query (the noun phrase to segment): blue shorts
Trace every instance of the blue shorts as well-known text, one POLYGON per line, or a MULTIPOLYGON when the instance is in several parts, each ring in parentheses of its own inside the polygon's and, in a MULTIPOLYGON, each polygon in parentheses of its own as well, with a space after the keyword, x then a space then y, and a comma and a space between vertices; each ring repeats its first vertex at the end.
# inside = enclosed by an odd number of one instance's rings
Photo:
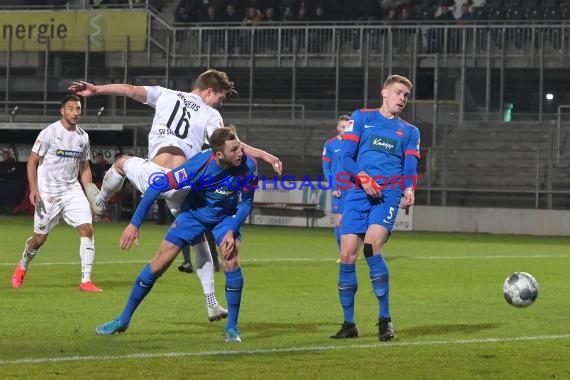
MULTIPOLYGON (((204 233, 209 230, 212 232, 218 245, 222 240, 226 233, 230 230, 234 220, 234 216, 228 216, 216 223, 206 223, 202 222, 189 212, 181 212, 176 218, 167 232, 164 239, 177 246, 182 247, 186 245, 193 245, 200 241, 204 233)), ((241 228, 235 235, 236 239, 241 240, 241 228)))
POLYGON ((346 198, 347 191, 341 191, 341 193, 340 197, 336 197, 332 195, 331 196, 331 213, 336 214, 342 214, 344 209, 344 205, 346 198))
POLYGON ((382 196, 377 199, 369 197, 363 190, 358 190, 354 189, 348 191, 346 198, 342 220, 341 234, 365 234, 370 225, 381 225, 391 232, 393 228, 399 208, 402 192, 400 189, 392 190, 382 190, 382 196))

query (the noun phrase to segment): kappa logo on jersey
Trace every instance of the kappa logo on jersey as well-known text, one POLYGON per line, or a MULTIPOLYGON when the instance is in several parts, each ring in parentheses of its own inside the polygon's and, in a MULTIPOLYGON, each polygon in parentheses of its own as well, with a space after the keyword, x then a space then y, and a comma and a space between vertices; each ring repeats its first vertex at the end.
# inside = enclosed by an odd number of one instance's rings
POLYGON ((175 178, 178 184, 184 183, 188 180, 188 176, 184 168, 182 168, 174 173, 175 178))
POLYGON ((399 128, 399 129, 396 130, 396 135, 402 137, 400 136, 404 136, 404 130, 399 128))
POLYGON ((220 198, 223 199, 233 195, 236 192, 226 187, 222 187, 220 188, 216 188, 216 189, 213 194, 214 197, 220 199, 220 198))
POLYGON ((68 150, 67 150, 60 149, 56 150, 56 155, 60 157, 75 158, 80 158, 81 154, 81 152, 74 151, 68 150))
POLYGON ((349 120, 345 128, 345 132, 352 132, 353 130, 354 124, 354 120, 350 119, 352 120, 349 120))
POLYGON ((369 147, 372 149, 383 151, 391 153, 396 153, 396 151, 397 141, 383 136, 373 136, 370 141, 369 147))

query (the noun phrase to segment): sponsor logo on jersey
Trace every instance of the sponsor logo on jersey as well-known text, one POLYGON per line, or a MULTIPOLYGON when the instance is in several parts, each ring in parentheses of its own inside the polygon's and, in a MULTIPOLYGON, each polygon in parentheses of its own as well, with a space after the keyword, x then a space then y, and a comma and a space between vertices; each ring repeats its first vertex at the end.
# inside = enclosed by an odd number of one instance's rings
POLYGON ((396 153, 397 141, 383 136, 372 136, 369 146, 371 149, 383 151, 391 153, 396 153))
POLYGON ((174 173, 175 178, 177 183, 179 184, 184 183, 188 180, 188 176, 184 168, 182 168, 174 173))
POLYGON ((59 150, 56 150, 56 155, 60 157, 73 158, 80 158, 81 154, 81 152, 68 150, 61 149, 57 149, 59 150))
POLYGON ((224 196, 228 196, 234 193, 234 191, 226 188, 217 188, 215 191, 216 194, 224 196))

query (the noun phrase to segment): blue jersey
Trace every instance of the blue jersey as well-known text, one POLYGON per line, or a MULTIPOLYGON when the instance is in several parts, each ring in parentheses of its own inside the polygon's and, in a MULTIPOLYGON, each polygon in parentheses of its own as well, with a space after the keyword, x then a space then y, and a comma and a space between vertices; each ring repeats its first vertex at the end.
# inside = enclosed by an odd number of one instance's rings
POLYGON ((338 175, 343 171, 341 151, 342 147, 342 140, 337 137, 333 137, 325 142, 322 155, 322 163, 323 173, 325 177, 330 184, 332 190, 338 189, 339 185, 338 180, 338 175))
POLYGON ((411 155, 420 158, 420 136, 418 128, 398 118, 389 119, 383 116, 378 109, 362 109, 354 112, 345 129, 342 146, 343 168, 355 177, 360 171, 366 172, 370 177, 374 178, 380 187, 388 187, 398 183, 403 184, 404 166, 405 157, 411 155))
POLYGON ((214 158, 214 153, 210 150, 205 150, 195 155, 183 165, 168 172, 166 176, 167 184, 161 182, 159 186, 150 186, 144 195, 132 218, 131 223, 139 228, 149 208, 161 192, 188 186, 191 190, 181 207, 181 212, 187 213, 200 222, 207 224, 214 224, 229 216, 235 215, 234 221, 230 229, 236 232, 240 228, 252 209, 254 193, 258 180, 255 160, 250 157, 244 156, 240 165, 236 167, 222 168, 214 158))

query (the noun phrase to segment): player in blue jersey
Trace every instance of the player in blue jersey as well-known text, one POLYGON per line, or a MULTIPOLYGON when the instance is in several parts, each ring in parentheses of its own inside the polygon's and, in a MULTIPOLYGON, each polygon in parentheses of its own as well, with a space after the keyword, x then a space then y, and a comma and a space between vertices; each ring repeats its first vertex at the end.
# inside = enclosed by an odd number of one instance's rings
POLYGON ((344 207, 342 229, 341 259, 338 285, 340 302, 344 316, 344 322, 340 330, 330 338, 340 339, 357 337, 358 333, 354 316, 354 300, 358 285, 355 268, 360 244, 364 243, 363 251, 369 267, 369 272, 374 293, 379 303, 379 341, 387 341, 393 339, 394 335, 389 305, 389 270, 383 255, 383 247, 393 229, 398 209, 411 207, 415 202, 414 191, 416 185, 420 138, 419 129, 399 118, 406 104, 412 87, 411 82, 403 76, 391 75, 386 80, 381 91, 383 102, 380 108, 358 110, 353 113, 343 136, 342 153, 344 170, 354 178, 347 195, 344 207))
POLYGON ((241 342, 237 323, 243 285, 243 278, 238 258, 241 236, 240 229, 253 207, 253 198, 258 179, 255 160, 243 155, 240 142, 233 128, 224 127, 215 130, 209 138, 211 149, 201 152, 194 156, 183 165, 174 169, 166 174, 161 174, 149 179, 152 183, 146 191, 129 224, 125 229, 121 237, 120 244, 122 249, 129 249, 133 242, 138 239, 140 226, 152 204, 161 192, 184 187, 190 187, 190 193, 184 201, 180 212, 167 232, 155 258, 138 275, 124 310, 119 317, 96 328, 96 334, 107 335, 127 330, 133 314, 140 303, 150 291, 156 281, 169 267, 175 259, 181 247, 192 244, 201 239, 206 230, 211 230, 216 239, 222 257, 226 280, 226 297, 228 305, 228 318, 226 326, 226 342, 241 342))
POLYGON ((351 117, 347 115, 341 115, 337 121, 337 127, 338 135, 327 140, 324 145, 322 157, 322 167, 324 176, 331 186, 331 211, 335 216, 335 234, 338 246, 340 251, 341 241, 340 242, 341 235, 340 230, 342 218, 343 207, 346 191, 340 190, 340 186, 337 180, 342 170, 342 159, 341 155, 342 137, 346 126, 351 117))

